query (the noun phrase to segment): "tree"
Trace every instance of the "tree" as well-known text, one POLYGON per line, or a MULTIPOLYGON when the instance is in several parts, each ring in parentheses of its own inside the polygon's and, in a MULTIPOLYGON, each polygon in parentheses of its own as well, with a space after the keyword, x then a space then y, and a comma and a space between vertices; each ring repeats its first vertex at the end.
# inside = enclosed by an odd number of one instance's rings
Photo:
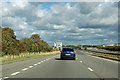
POLYGON ((37 41, 41 39, 39 34, 34 34, 31 36, 31 40, 32 39, 35 41, 37 41))
POLYGON ((20 54, 22 52, 26 52, 27 51, 26 47, 21 41, 17 40, 17 44, 18 42, 17 46, 19 50, 20 54))
POLYGON ((24 42, 22 43, 26 46, 27 50, 27 51, 32 52, 33 52, 32 47, 32 46, 35 42, 33 39, 29 38, 24 38, 20 40, 22 41, 20 42, 24 42))
MULTIPOLYGON (((16 55, 20 54, 20 53, 28 51, 29 52, 35 52, 48 51, 52 51, 52 49, 49 45, 48 43, 43 40, 39 40, 41 39, 39 34, 34 34, 29 38, 24 38, 20 40, 18 40, 16 39, 16 35, 14 34, 14 30, 10 29, 12 28, 5 27, 7 28, 1 28, 0 26, 0 30, 2 30, 2 34, 1 35, 2 35, 2 39, 0 41, 1 43, 2 41, 2 45, 0 45, 1 48, 2 46, 2 51, 6 56, 7 54, 11 55, 15 54, 16 55)), ((1 36, 0 37, 1 38, 1 36)))
POLYGON ((26 48, 24 44, 18 40, 16 39, 16 35, 15 35, 13 30, 10 28, 2 28, 2 52, 3 50, 4 54, 8 55, 6 54, 16 54, 14 55, 19 54, 22 52, 25 52, 26 50, 26 48))

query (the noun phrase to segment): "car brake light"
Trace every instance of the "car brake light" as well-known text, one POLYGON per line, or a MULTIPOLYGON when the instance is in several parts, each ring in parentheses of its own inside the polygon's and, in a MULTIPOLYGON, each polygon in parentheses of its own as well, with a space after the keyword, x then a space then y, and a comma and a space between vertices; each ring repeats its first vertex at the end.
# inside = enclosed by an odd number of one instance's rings
POLYGON ((75 51, 72 52, 75 53, 75 51))
POLYGON ((63 53, 63 51, 60 52, 63 53))

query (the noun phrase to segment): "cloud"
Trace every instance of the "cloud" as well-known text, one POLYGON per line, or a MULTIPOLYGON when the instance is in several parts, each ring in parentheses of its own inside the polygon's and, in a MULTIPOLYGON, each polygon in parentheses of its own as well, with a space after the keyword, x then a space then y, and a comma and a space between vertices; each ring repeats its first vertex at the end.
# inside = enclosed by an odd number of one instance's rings
POLYGON ((30 37, 31 34, 36 33, 40 34, 41 38, 47 41, 52 45, 53 42, 56 41, 61 41, 65 44, 72 44, 70 43, 77 45, 77 44, 81 44, 80 40, 84 40, 82 44, 102 44, 107 43, 105 44, 110 44, 110 41, 108 40, 112 40, 113 43, 117 41, 117 35, 118 15, 118 10, 117 3, 109 2, 105 3, 101 2, 82 2, 70 3, 72 2, 66 3, 51 3, 31 2, 24 2, 20 1, 22 2, 9 2, 11 3, 4 2, 2 5, 2 25, 3 27, 7 26, 13 29, 14 29, 18 39, 20 39, 24 37, 30 37), (103 42, 107 40, 109 42, 103 42))

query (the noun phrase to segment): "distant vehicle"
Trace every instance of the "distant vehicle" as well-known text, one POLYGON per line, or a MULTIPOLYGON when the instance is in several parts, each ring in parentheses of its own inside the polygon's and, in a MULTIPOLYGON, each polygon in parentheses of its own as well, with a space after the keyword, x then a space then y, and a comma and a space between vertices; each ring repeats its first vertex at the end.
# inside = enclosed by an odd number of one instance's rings
POLYGON ((57 49, 62 50, 62 42, 54 42, 54 49, 57 49))
POLYGON ((70 58, 75 59, 73 60, 77 59, 75 57, 75 52, 73 48, 63 48, 61 52, 61 59, 70 58))
POLYGON ((81 48, 80 46, 79 50, 83 49, 81 48))
POLYGON ((85 49, 86 50, 87 50, 86 46, 85 49))

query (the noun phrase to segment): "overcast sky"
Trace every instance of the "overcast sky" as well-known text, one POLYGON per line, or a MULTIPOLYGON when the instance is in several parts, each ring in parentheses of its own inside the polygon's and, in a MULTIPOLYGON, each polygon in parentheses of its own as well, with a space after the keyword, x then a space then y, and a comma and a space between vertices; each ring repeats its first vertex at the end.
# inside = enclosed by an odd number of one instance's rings
POLYGON ((62 2, 55 2, 57 3, 49 2, 50 3, 44 2, 45 3, 37 2, 3 2, 2 5, 2 27, 8 27, 12 28, 15 32, 15 34, 17 37, 17 39, 20 39, 25 37, 27 38, 36 33, 40 35, 42 39, 46 41, 51 45, 53 45, 53 42, 56 41, 62 41, 64 45, 70 45, 89 44, 113 44, 118 42, 118 7, 116 2, 73 2, 75 3, 69 2, 70 3, 62 2))

